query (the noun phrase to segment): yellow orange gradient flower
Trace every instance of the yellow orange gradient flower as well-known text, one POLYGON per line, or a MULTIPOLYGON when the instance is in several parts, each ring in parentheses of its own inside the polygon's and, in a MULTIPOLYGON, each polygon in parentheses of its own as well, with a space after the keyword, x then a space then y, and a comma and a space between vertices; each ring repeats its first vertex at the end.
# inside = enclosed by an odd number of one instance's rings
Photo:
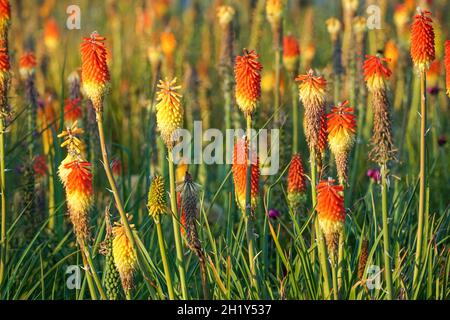
POLYGON ((37 65, 36 57, 35 56, 33 52, 26 52, 20 57, 19 64, 19 72, 23 79, 25 79, 31 76, 35 73, 35 69, 37 65))
POLYGON ((297 71, 300 52, 300 49, 298 41, 295 36, 289 35, 288 35, 283 38, 283 63, 287 71, 292 72, 293 72, 297 71))
POLYGON ((289 168, 288 174, 287 185, 287 198, 290 206, 293 210, 297 210, 301 205, 304 200, 305 193, 306 189, 305 177, 302 163, 301 158, 299 154, 293 154, 289 168))
POLYGON ((388 62, 388 59, 377 56, 370 55, 366 55, 366 59, 363 66, 364 74, 364 78, 368 87, 369 91, 377 91, 385 89, 385 80, 391 76, 392 72, 383 64, 388 62))
POLYGON ((93 32, 90 37, 83 39, 83 43, 81 45, 81 59, 82 63, 81 74, 81 78, 84 91, 86 95, 92 102, 96 110, 101 110, 103 98, 107 91, 110 77, 107 61, 107 50, 104 42, 106 39, 95 32, 93 32))
MULTIPOLYGON (((114 261, 121 278, 123 289, 127 292, 132 289, 133 283, 133 274, 135 269, 137 265, 137 258, 129 238, 128 238, 126 233, 125 228, 122 224, 115 223, 112 231, 114 236, 113 241, 112 249, 113 253, 114 261)), ((136 232, 134 226, 135 225, 130 225, 133 234, 136 232)))
POLYGON ((54 18, 50 18, 45 22, 44 29, 44 43, 48 50, 52 51, 56 49, 59 45, 60 38, 60 34, 59 27, 57 22, 54 18))
POLYGON ((328 141, 331 151, 335 154, 343 152, 347 152, 352 146, 354 142, 356 130, 356 123, 354 113, 354 109, 348 106, 349 102, 345 101, 336 107, 331 108, 331 113, 327 117, 327 121, 328 141))
POLYGON ((426 71, 429 67, 430 63, 435 59, 435 36, 432 23, 432 19, 430 18, 431 12, 427 11, 423 11, 419 9, 419 13, 414 17, 414 21, 411 27, 411 46, 410 51, 413 62, 416 70, 420 73, 426 71))
POLYGON ((158 86, 159 90, 157 93, 157 100, 156 111, 157 125, 163 140, 168 148, 171 148, 176 138, 176 130, 181 128, 183 121, 183 110, 180 102, 182 95, 177 91, 182 87, 176 84, 177 79, 175 78, 170 81, 166 78, 164 81, 160 80, 158 86))
MULTIPOLYGON (((10 22, 11 16, 11 9, 9 0, 0 0, 0 32, 3 36, 6 29, 10 22)), ((0 45, 4 45, 6 44, 2 44, 0 45)))
POLYGON ((261 95, 261 74, 262 66, 258 59, 259 57, 254 50, 248 51, 244 49, 244 52, 242 56, 237 56, 234 69, 236 85, 235 92, 236 101, 242 112, 246 115, 252 115, 255 110, 258 101, 261 95))
POLYGON ((284 4, 284 0, 267 0, 266 3, 266 15, 269 22, 274 25, 279 23, 281 19, 283 11, 284 4))
POLYGON ((339 185, 334 185, 335 180, 331 179, 320 181, 317 187, 317 201, 316 210, 318 214, 318 220, 322 231, 327 241, 328 247, 334 250, 336 246, 336 236, 342 235, 345 219, 344 197, 342 196, 343 187, 339 185))
MULTIPOLYGON (((246 206, 246 174, 247 170, 248 148, 248 144, 246 138, 239 138, 235 143, 234 148, 232 170, 235 189, 236 200, 242 211, 245 212, 246 206)), ((257 202, 259 189, 259 176, 260 178, 259 161, 256 152, 252 149, 251 160, 251 208, 252 212, 255 210, 257 202)))
POLYGON ((321 76, 315 76, 313 70, 309 70, 308 74, 300 75, 296 78, 296 81, 300 82, 299 87, 298 85, 299 91, 299 96, 305 106, 313 104, 321 104, 325 103, 326 89, 326 80, 321 76))

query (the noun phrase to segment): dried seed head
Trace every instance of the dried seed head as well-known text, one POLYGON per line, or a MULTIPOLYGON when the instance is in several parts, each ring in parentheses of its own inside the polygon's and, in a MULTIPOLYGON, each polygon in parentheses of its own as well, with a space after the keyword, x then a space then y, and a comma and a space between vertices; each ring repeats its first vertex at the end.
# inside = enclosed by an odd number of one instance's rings
MULTIPOLYGON (((233 161, 232 169, 235 188, 236 200, 242 211, 245 212, 246 206, 246 174, 247 170, 248 148, 248 143, 246 139, 241 138, 236 141, 234 146, 233 161)), ((251 162, 251 208, 252 212, 255 210, 258 198, 260 170, 259 169, 259 161, 256 152, 252 149, 251 162)))
POLYGON ((252 115, 256 108, 257 103, 261 95, 261 74, 262 66, 258 59, 259 57, 254 50, 248 51, 244 49, 244 52, 242 56, 237 56, 234 69, 236 85, 235 92, 236 101, 242 112, 246 115, 252 115))
POLYGON ((164 182, 161 176, 155 176, 151 184, 148 196, 148 203, 147 208, 148 206, 149 215, 154 218, 157 218, 158 216, 166 213, 166 206, 167 206, 165 189, 164 182))
POLYGON ((156 109, 157 125, 163 140, 168 148, 171 149, 176 138, 176 130, 182 128, 183 118, 183 110, 181 106, 180 100, 182 96, 178 91, 181 87, 176 85, 177 78, 170 81, 166 77, 165 81, 160 80, 158 86, 159 90, 157 94, 157 102, 156 109))
POLYGON ((395 160, 395 148, 393 142, 391 124, 389 109, 389 102, 385 92, 383 91, 377 91, 372 94, 372 107, 374 115, 373 118, 373 133, 371 141, 372 149, 369 153, 369 158, 381 166, 391 160, 395 160))
POLYGON ((107 61, 107 50, 104 42, 106 38, 100 36, 97 32, 93 32, 90 37, 83 39, 83 43, 81 45, 81 53, 82 67, 81 76, 83 88, 86 95, 92 102, 97 111, 101 111, 103 98, 107 91, 110 77, 107 61))
POLYGON ((432 13, 428 11, 423 11, 418 7, 418 14, 414 17, 414 21, 411 27, 411 47, 410 51, 411 55, 416 71, 420 73, 424 72, 428 69, 430 64, 435 58, 435 36, 432 23, 432 19, 428 16, 432 13))
POLYGON ((361 245, 361 251, 359 259, 358 264, 357 274, 359 279, 362 280, 364 276, 364 273, 366 266, 369 252, 368 247, 368 240, 364 239, 361 245))
MULTIPOLYGON (((131 243, 126 234, 125 228, 122 224, 116 223, 112 230, 114 236, 112 248, 114 260, 116 267, 119 272, 123 288, 126 293, 130 292, 133 286, 133 276, 137 263, 137 258, 133 249, 131 243)), ((130 225, 134 234, 136 231, 134 225, 130 225)))

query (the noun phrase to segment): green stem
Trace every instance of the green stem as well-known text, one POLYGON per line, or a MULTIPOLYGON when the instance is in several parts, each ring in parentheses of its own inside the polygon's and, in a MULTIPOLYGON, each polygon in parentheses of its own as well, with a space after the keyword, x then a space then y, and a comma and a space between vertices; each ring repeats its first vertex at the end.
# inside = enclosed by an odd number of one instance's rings
POLYGON ((156 219, 155 217, 155 222, 157 229, 158 242, 162 260, 165 275, 168 291, 170 301, 175 299, 170 271, 169 266, 167 260, 163 232, 159 217, 157 217, 156 219))
POLYGON ((386 284, 387 297, 390 301, 393 297, 391 261, 390 263, 390 246, 388 218, 388 206, 387 183, 387 168, 385 163, 381 167, 382 185, 381 183, 382 197, 382 214, 383 234, 384 256, 384 268, 386 284))
POLYGON ((281 66, 280 62, 281 58, 281 49, 278 43, 277 46, 275 49, 275 78, 274 99, 274 104, 275 110, 274 119, 274 123, 276 127, 280 126, 280 86, 281 66))
POLYGON ((337 269, 335 253, 334 252, 330 252, 331 260, 331 271, 332 275, 333 291, 333 296, 334 300, 338 300, 339 298, 338 292, 339 290, 338 280, 337 269))
POLYGON ((186 300, 188 299, 188 294, 186 284, 184 263, 183 262, 183 256, 181 238, 179 226, 179 218, 177 204, 174 167, 172 150, 168 148, 168 161, 169 169, 170 191, 170 198, 172 214, 173 227, 176 250, 178 270, 179 271, 181 286, 182 294, 182 298, 186 300))
POLYGON ((6 268, 6 256, 7 240, 6 217, 6 190, 5 167, 5 150, 4 131, 5 129, 4 124, 4 120, 2 117, 0 120, 0 181, 1 203, 1 227, 0 250, 0 284, 2 284, 6 268))
POLYGON ((420 166, 419 199, 418 224, 415 261, 413 279, 413 289, 416 285, 419 272, 421 266, 422 248, 423 226, 425 207, 426 178, 426 127, 427 123, 426 112, 426 75, 423 71, 420 76, 420 90, 421 98, 420 113, 421 117, 420 136, 420 166))
POLYGON ((83 262, 85 269, 85 274, 87 282, 91 297, 92 300, 98 300, 98 298, 93 281, 91 274, 91 271, 88 265, 87 259, 83 248, 81 248, 81 254, 83 262))
POLYGON ((102 300, 107 300, 107 297, 104 291, 100 280, 95 270, 94 264, 90 253, 86 243, 85 242, 81 250, 84 250, 84 254, 86 258, 87 263, 89 267, 89 272, 93 273, 92 274, 92 277, 99 292, 102 300))

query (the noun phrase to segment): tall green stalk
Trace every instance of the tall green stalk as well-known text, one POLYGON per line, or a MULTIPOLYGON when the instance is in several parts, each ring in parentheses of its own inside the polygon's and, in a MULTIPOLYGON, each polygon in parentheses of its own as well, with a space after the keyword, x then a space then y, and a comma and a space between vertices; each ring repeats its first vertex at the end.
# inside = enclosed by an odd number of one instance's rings
POLYGON ((176 192, 175 183, 175 176, 173 158, 172 150, 168 148, 168 157, 170 192, 170 200, 172 213, 172 217, 174 236, 176 249, 177 261, 178 269, 180 278, 182 294, 182 298, 186 300, 188 299, 188 293, 186 283, 185 270, 184 265, 181 238, 179 224, 180 219, 178 213, 176 192))
POLYGON ((388 206, 387 183, 387 167, 385 163, 381 167, 381 173, 382 207, 382 224, 383 228, 384 264, 384 269, 386 284, 387 297, 390 301, 393 297, 392 280, 392 273, 391 266, 389 230, 388 219, 388 206))
POLYGON ((5 132, 4 120, 2 117, 0 120, 0 181, 1 203, 1 227, 0 250, 0 286, 2 283, 4 278, 4 274, 6 269, 6 256, 7 240, 6 217, 6 190, 5 167, 5 151, 4 130, 5 132))
POLYGON ((170 271, 170 269, 167 260, 166 252, 162 227, 159 216, 155 218, 155 222, 157 229, 158 243, 164 270, 165 277, 168 290, 169 298, 170 300, 174 300, 175 298, 170 271))
POLYGON ((420 134, 420 153, 419 196, 418 225, 416 243, 416 252, 414 269, 413 280, 413 289, 416 285, 420 267, 421 267, 422 249, 423 227, 424 222, 425 206, 426 178, 426 127, 427 123, 426 104, 426 75, 424 71, 420 74, 420 90, 421 98, 420 113, 421 117, 420 134))
POLYGON ((297 86, 293 80, 292 89, 292 110, 293 132, 293 138, 292 153, 294 154, 298 153, 299 139, 299 120, 298 91, 297 86))

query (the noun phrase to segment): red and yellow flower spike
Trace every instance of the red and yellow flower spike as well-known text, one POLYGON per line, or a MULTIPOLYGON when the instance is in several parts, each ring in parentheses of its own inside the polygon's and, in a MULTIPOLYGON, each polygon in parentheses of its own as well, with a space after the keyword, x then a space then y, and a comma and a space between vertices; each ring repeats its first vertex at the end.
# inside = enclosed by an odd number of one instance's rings
POLYGON ((63 168, 67 170, 67 174, 65 184, 67 204, 70 218, 74 227, 77 238, 85 240, 89 236, 88 215, 89 211, 93 203, 93 195, 92 174, 90 170, 91 163, 84 161, 75 160, 65 164, 63 168))
POLYGON ((166 78, 164 81, 160 80, 158 86, 159 90, 157 93, 157 100, 156 111, 157 125, 163 140, 169 149, 172 147, 175 137, 176 130, 181 128, 183 121, 183 110, 180 101, 182 96, 178 91, 182 87, 176 84, 177 79, 175 78, 170 81, 166 78))
POLYGON ((65 100, 64 111, 64 118, 66 122, 68 122, 72 123, 78 120, 82 117, 81 101, 80 97, 76 99, 67 99, 65 100))
POLYGON ((52 51, 56 49, 59 45, 60 36, 60 32, 59 27, 57 22, 54 18, 50 18, 45 22, 44 29, 44 43, 48 50, 52 51))
MULTIPOLYGON (((248 153, 248 141, 244 138, 238 138, 234 146, 233 161, 232 167, 233 177, 235 188, 236 200, 242 211, 245 212, 246 206, 246 177, 248 153)), ((259 178, 260 174, 259 165, 259 160, 256 152, 252 149, 251 160, 252 160, 251 167, 251 208, 252 212, 255 210, 257 202, 259 189, 259 178)))
POLYGON ((447 40, 445 43, 445 60, 446 78, 446 92, 449 97, 450 97, 450 40, 447 40))
POLYGON ((235 92, 236 101, 239 107, 245 116, 252 115, 255 110, 258 101, 261 95, 261 74, 262 66, 258 59, 259 57, 254 50, 250 51, 244 50, 243 56, 237 56, 234 69, 236 85, 235 92))
POLYGON ((3 47, 0 50, 0 118, 8 113, 8 105, 7 101, 8 97, 8 91, 10 80, 10 63, 9 56, 7 48, 3 47))
POLYGON ((306 184, 302 162, 299 154, 293 154, 290 165, 288 173, 287 186, 287 198, 290 206, 292 210, 298 210, 304 201, 305 199, 306 184))
POLYGON ((25 79, 33 75, 34 75, 37 64, 36 58, 33 52, 26 52, 20 57, 19 64, 19 72, 23 79, 25 79))
POLYGON ((385 80, 391 76, 392 72, 383 64, 389 61, 388 59, 377 56, 370 55, 366 55, 366 59, 363 66, 364 74, 364 78, 367 84, 368 89, 373 92, 385 89, 385 80))
POLYGON ((342 233, 344 227, 345 217, 345 212, 343 192, 343 187, 339 185, 334 185, 335 180, 330 178, 327 180, 322 180, 317 187, 317 201, 316 210, 318 214, 318 222, 325 237, 330 254, 335 252, 337 247, 339 237, 342 233))
POLYGON ((432 13, 426 10, 422 11, 419 7, 419 13, 414 17, 414 21, 411 27, 411 46, 410 51, 413 62, 416 70, 420 73, 424 72, 428 69, 430 64, 435 58, 435 36, 432 23, 432 19, 428 16, 432 13))
POLYGON ((356 123, 353 108, 348 106, 349 102, 345 101, 336 107, 332 108, 331 112, 327 117, 328 142, 331 150, 335 158, 338 175, 340 184, 343 185, 347 182, 347 161, 349 152, 355 141, 356 127, 356 123))
POLYGON ((288 35, 283 38, 283 63, 287 71, 291 72, 295 72, 297 71, 300 52, 300 49, 298 41, 295 36, 289 35, 288 35))
POLYGON ((279 23, 281 19, 283 11, 284 4, 284 0, 267 0, 266 3, 266 15, 269 22, 273 25, 275 25, 279 23))
POLYGON ((300 75, 294 80, 300 82, 299 87, 299 96, 305 106, 313 104, 321 104, 325 103, 326 89, 326 80, 321 76, 315 76, 314 72, 311 68, 306 75, 300 75))
MULTIPOLYGON (((6 37, 7 29, 9 25, 11 17, 11 8, 9 0, 0 0, 0 36, 3 38, 2 41, 6 41, 6 37)), ((0 43, 1 47, 5 45, 5 43, 0 43)))
POLYGON ((105 44, 104 45, 105 38, 100 36, 97 32, 93 32, 90 37, 83 39, 83 43, 81 45, 81 58, 82 62, 81 75, 82 84, 85 94, 92 102, 95 109, 101 111, 103 98, 107 91, 110 77, 107 61, 107 50, 105 44))

